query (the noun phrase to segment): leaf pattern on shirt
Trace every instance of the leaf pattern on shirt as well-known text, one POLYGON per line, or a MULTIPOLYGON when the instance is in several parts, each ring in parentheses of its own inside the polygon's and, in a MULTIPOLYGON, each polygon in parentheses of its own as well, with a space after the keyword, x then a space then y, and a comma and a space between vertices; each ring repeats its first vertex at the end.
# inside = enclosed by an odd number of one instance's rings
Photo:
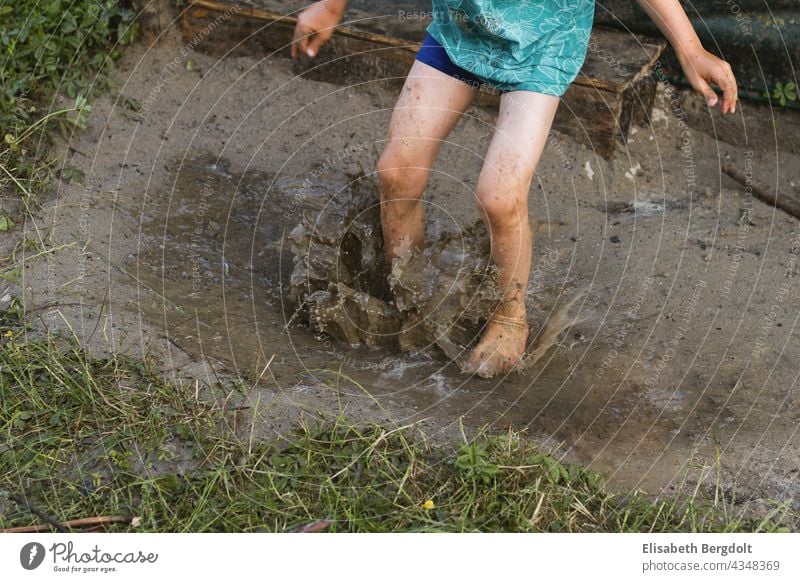
POLYGON ((454 63, 500 90, 527 89, 561 95, 578 74, 586 55, 594 12, 594 0, 432 0, 434 17, 427 30, 444 48, 454 63))

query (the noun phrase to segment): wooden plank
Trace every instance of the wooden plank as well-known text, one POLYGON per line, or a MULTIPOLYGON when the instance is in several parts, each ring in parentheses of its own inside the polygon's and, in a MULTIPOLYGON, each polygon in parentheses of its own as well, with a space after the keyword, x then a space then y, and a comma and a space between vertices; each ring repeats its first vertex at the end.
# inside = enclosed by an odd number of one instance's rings
MULTIPOLYGON (((617 136, 625 138, 632 123, 641 123, 649 119, 656 85, 650 74, 664 47, 664 42, 651 42, 607 29, 595 29, 590 40, 590 49, 582 71, 564 96, 553 124, 554 128, 571 136, 606 158, 613 156, 617 136)), ((194 0, 189 8, 183 12, 183 32, 186 42, 195 49, 220 57, 230 54, 288 55, 297 18, 253 7, 209 0, 194 0)), ((340 26, 315 60, 302 60, 297 73, 309 79, 342 84, 375 84, 399 91, 419 47, 420 43, 340 26)), ((500 100, 495 91, 480 91, 476 104, 496 107, 500 100)))

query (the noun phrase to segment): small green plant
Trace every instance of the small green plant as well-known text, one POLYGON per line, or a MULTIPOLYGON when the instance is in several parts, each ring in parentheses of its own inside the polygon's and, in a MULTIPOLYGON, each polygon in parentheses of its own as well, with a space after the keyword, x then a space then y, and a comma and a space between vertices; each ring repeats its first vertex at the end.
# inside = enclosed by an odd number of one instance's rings
POLYGON ((795 83, 791 82, 784 83, 778 82, 773 89, 772 94, 767 91, 762 95, 767 98, 771 98, 777 101, 781 106, 785 106, 789 103, 797 100, 797 92, 795 83))
POLYGON ((0 208, 0 232, 8 231, 14 228, 15 224, 11 218, 0 208))
POLYGON ((475 481, 479 480, 488 485, 494 476, 499 472, 499 467, 489 461, 488 444, 484 442, 472 442, 461 447, 460 452, 455 461, 455 465, 467 478, 475 481))

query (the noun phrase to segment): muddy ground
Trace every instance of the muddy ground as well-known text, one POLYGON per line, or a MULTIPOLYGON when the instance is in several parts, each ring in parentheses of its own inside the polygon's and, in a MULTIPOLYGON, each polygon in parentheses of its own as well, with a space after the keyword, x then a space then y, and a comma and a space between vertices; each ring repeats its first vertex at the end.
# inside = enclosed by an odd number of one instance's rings
MULTIPOLYGON (((758 201, 719 170, 728 159, 786 193, 800 197, 800 156, 776 145, 787 141, 782 131, 797 124, 797 115, 743 102, 719 141, 712 130, 721 123, 691 96, 660 87, 651 125, 638 128, 609 162, 554 131, 530 192, 530 212, 536 223, 534 273, 529 290, 531 318, 538 328, 573 297, 581 318, 531 370, 490 381, 464 376, 439 353, 401 354, 381 348, 358 348, 312 333, 293 318, 287 289, 292 262, 284 234, 299 222, 300 208, 277 187, 285 178, 318 180, 330 173, 373 173, 396 95, 369 84, 356 88, 298 79, 287 56, 214 59, 188 49, 173 28, 158 43, 133 47, 122 59, 117 76, 122 95, 141 104, 137 113, 112 96, 96 100, 88 128, 63 145, 67 163, 84 171, 84 183, 64 183, 20 235, 40 243, 26 254, 19 293, 38 329, 72 329, 93 352, 153 356, 170 379, 202 385, 237 378, 247 395, 231 390, 231 401, 253 407, 241 415, 243 430, 264 438, 286 429, 304 413, 336 414, 400 425, 416 423, 434 438, 450 439, 483 426, 523 429, 553 452, 601 471, 617 486, 636 487, 655 493, 690 486, 718 456, 721 480, 738 499, 800 499, 800 399, 798 395, 800 222, 758 201)), ((432 234, 439 223, 462 228, 478 219, 472 192, 492 131, 494 111, 471 108, 443 148, 426 195, 432 234)))

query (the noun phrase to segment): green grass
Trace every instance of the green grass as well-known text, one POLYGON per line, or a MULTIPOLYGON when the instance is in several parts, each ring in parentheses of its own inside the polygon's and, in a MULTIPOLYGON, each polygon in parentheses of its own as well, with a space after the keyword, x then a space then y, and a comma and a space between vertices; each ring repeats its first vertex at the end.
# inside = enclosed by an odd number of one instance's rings
MULTIPOLYGON (((66 138, 74 128, 81 128, 89 110, 88 102, 96 93, 108 90, 111 86, 109 74, 114 60, 119 57, 121 47, 134 39, 137 31, 132 0, 39 0, 35 2, 5 2, 0 5, 0 126, 3 130, 0 145, 0 194, 21 196, 28 206, 35 201, 35 195, 46 189, 59 161, 51 158, 51 141, 55 131, 60 130, 66 138), (60 95, 64 100, 64 104, 57 103, 60 95)), ((71 176, 69 168, 65 168, 66 178, 71 176)))
MULTIPOLYGON (((99 515, 128 515, 140 518, 136 531, 286 531, 321 519, 332 520, 327 531, 521 531, 528 532, 671 531, 784 531, 792 528, 799 518, 784 505, 757 519, 729 502, 717 490, 705 499, 699 487, 691 496, 654 500, 640 493, 609 493, 600 475, 579 466, 561 464, 519 433, 488 434, 448 447, 434 446, 412 427, 398 428, 370 424, 355 425, 340 415, 306 424, 272 442, 250 442, 249 433, 240 438, 233 430, 233 411, 223 408, 236 386, 216 386, 217 393, 197 398, 193 387, 166 383, 142 362, 125 358, 95 359, 87 356, 72 339, 52 336, 35 339, 5 322, 0 355, 0 527, 28 525, 42 521, 10 497, 22 497, 37 510, 60 521, 99 515)), ((130 531, 130 525, 115 525, 112 531, 130 531)))

